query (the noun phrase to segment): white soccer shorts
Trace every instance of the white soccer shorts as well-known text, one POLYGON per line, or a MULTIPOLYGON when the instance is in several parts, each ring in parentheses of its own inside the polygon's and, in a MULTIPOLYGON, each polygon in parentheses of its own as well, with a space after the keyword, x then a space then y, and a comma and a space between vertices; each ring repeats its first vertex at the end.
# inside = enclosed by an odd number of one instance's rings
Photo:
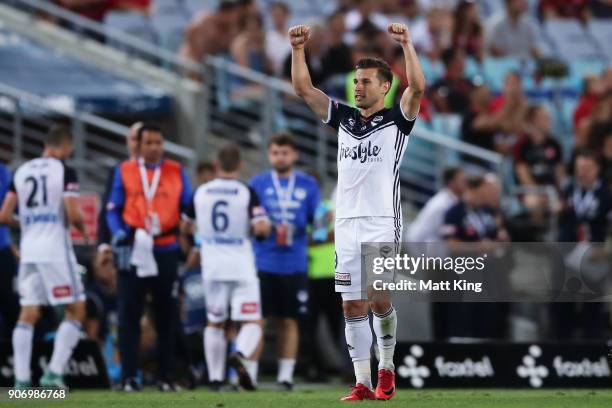
POLYGON ((357 218, 350 218, 336 219, 335 226, 335 249, 336 253, 335 268, 335 291, 341 293, 343 300, 353 300, 366 299, 366 287, 362 287, 362 256, 380 256, 379 251, 372 254, 362 254, 362 243, 369 243, 382 242, 392 244, 391 252, 386 255, 394 256, 397 251, 401 241, 402 225, 401 219, 390 217, 359 217, 357 218))
POLYGON ((258 320, 261 319, 261 311, 260 288, 258 279, 244 281, 225 281, 203 280, 203 286, 208 320, 214 323, 221 323, 228 320, 230 308, 231 310, 231 320, 237 322, 258 320))
POLYGON ((19 268, 18 281, 18 290, 20 298, 20 304, 23 306, 40 305, 63 305, 85 300, 85 293, 80 274, 78 265, 65 262, 44 262, 42 263, 21 263, 19 268))

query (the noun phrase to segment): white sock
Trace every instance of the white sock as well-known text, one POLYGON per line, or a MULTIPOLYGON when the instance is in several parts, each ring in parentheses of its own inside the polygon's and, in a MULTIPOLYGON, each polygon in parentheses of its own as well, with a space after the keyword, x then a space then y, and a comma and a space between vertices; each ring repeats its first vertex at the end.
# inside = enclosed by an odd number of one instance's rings
POLYGON ((258 345, 262 335, 262 328, 258 324, 254 323, 247 323, 242 325, 236 338, 236 350, 240 353, 246 358, 249 358, 255 351, 258 345))
POLYGON ((243 364, 245 367, 250 376, 252 381, 255 385, 257 384, 258 366, 258 361, 245 359, 244 361, 243 359, 243 364))
POLYGON ((279 361, 279 368, 277 378, 278 383, 286 382, 293 383, 293 374, 295 366, 296 360, 292 359, 281 358, 279 361))
POLYGON ((34 329, 32 325, 18 321, 13 331, 12 338, 14 369, 15 381, 30 382, 31 380, 31 372, 30 368, 32 349, 32 342, 34 329))
POLYGON ((80 322, 73 320, 63 320, 58 329, 55 338, 52 356, 48 369, 53 373, 62 375, 75 346, 78 344, 80 337, 82 328, 80 322))
POLYGON ((357 384, 362 384, 370 388, 372 385, 371 381, 370 360, 370 351, 372 343, 372 334, 369 323, 369 317, 366 315, 352 318, 345 317, 345 333, 349 354, 353 362, 357 384))
POLYGON ((397 316, 395 309, 392 306, 388 311, 380 315, 373 312, 373 328, 377 338, 377 343, 379 351, 379 361, 378 368, 383 369, 394 370, 394 366, 393 359, 396 342, 397 316))
POLYGON ((227 343, 224 330, 220 328, 212 327, 206 327, 204 330, 204 348, 209 381, 223 381, 225 376, 225 362, 227 350, 227 343))

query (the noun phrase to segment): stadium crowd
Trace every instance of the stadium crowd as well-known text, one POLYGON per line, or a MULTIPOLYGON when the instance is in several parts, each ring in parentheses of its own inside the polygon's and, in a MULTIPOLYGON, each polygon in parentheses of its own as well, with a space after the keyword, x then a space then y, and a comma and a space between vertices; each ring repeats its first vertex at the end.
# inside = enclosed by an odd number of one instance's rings
MULTIPOLYGON (((351 101, 355 61, 365 56, 377 56, 389 61, 394 73, 390 104, 408 87, 402 56, 383 33, 388 21, 404 21, 412 28, 415 47, 433 65, 443 66, 440 78, 430 84, 420 109, 420 121, 429 125, 440 114, 457 114, 461 119, 459 133, 463 141, 503 155, 514 164, 510 179, 495 177, 482 159, 465 156, 465 168, 448 168, 442 176, 444 187, 425 205, 413 222, 407 221, 406 241, 516 241, 541 240, 602 242, 610 239, 612 200, 612 67, 586 78, 571 120, 570 142, 555 123, 552 105, 527 95, 525 73, 513 70, 505 75, 501 89, 492 89, 467 71, 467 64, 501 56, 535 61, 543 56, 537 39, 539 21, 564 18, 585 22, 592 18, 611 18, 612 4, 605 0, 567 2, 543 0, 530 10, 526 0, 508 0, 484 22, 478 2, 465 0, 399 0, 393 1, 339 0, 337 10, 312 24, 312 37, 305 50, 313 82, 337 98, 351 101), (510 218, 501 203, 502 183, 512 183, 521 210, 510 218), (551 218, 559 234, 550 238, 551 218)), ((176 315, 156 316, 155 307, 148 306, 140 315, 148 297, 143 290, 140 311, 129 319, 130 327, 120 326, 120 303, 134 293, 134 288, 121 295, 121 270, 116 249, 118 227, 111 227, 104 209, 99 221, 100 243, 88 269, 86 334, 103 348, 111 377, 117 382, 121 380, 120 331, 140 332, 140 338, 127 339, 132 360, 130 376, 144 376, 144 382, 152 382, 154 367, 168 350, 175 347, 190 386, 196 386, 204 377, 202 333, 206 325, 206 311, 202 295, 199 263, 188 233, 180 236, 179 300, 176 315), (156 328, 177 321, 176 327, 165 327, 163 349, 156 328)), ((333 344, 342 350, 340 299, 333 290, 333 198, 321 200, 315 172, 311 176, 300 172, 305 193, 313 196, 303 214, 301 237, 293 242, 300 257, 308 251, 308 263, 276 271, 268 262, 274 247, 259 247, 258 269, 272 276, 262 281, 262 301, 280 321, 280 338, 278 382, 292 384, 299 336, 305 349, 302 370, 311 379, 323 379, 329 368, 318 353, 319 314, 325 314, 333 344), (291 290, 301 302, 279 306, 278 292, 291 290)), ((224 55, 244 67, 288 80, 290 76, 290 45, 285 36, 292 17, 291 2, 221 1, 217 9, 193 16, 178 54, 199 63, 208 55, 224 55)), ((440 306, 434 313, 434 337, 441 340, 456 337, 508 339, 509 305, 465 306, 440 306)), ((610 317, 605 302, 581 307, 562 303, 549 308, 552 325, 547 337, 555 339, 602 339, 609 335, 610 317)), ((125 7, 149 13, 154 4, 146 0, 56 0, 61 5, 100 22, 108 10, 125 7)), ((3 335, 8 338, 17 315, 15 294, 1 295, 3 335)), ((157 130, 136 122, 128 136, 128 156, 137 158, 144 133, 157 130)), ((197 176, 197 185, 213 180, 219 164, 200 163, 197 176)), ((297 154, 290 136, 280 136, 269 147, 272 167, 277 167, 271 150, 284 147, 297 154)), ((260 93, 235 80, 236 98, 262 98, 260 93)), ((6 230, 0 230, 1 259, 14 259, 6 230)), ((38 325, 37 338, 43 338, 53 325, 52 313, 38 325)), ((250 185, 264 196, 267 182, 255 178, 250 185)), ((228 339, 236 336, 235 327, 228 325, 223 330, 228 339)), ((113 177, 109 177, 108 194, 112 194, 113 177)), ((348 362, 340 361, 339 368, 344 373, 348 362)), ((158 302, 155 292, 151 304, 158 302)))

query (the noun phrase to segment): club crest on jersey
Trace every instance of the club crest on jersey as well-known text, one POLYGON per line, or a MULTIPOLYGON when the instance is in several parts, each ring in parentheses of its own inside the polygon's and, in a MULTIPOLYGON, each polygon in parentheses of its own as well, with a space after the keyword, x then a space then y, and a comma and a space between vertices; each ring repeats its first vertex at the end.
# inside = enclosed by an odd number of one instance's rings
POLYGON ((382 161, 382 158, 377 157, 380 153, 382 149, 378 145, 373 145, 371 141, 366 142, 368 143, 361 142, 355 146, 346 146, 342 143, 338 151, 339 157, 339 161, 346 159, 357 160, 362 163, 380 161, 382 161))
POLYGON ((379 115, 375 117, 372 120, 373 124, 377 124, 383 120, 383 116, 381 115, 379 115))
POLYGON ((307 194, 305 190, 302 188, 296 188, 294 194, 295 198, 301 201, 305 199, 307 194))
POLYGON ((355 120, 353 118, 349 118, 348 121, 348 127, 352 129, 355 125, 355 120))

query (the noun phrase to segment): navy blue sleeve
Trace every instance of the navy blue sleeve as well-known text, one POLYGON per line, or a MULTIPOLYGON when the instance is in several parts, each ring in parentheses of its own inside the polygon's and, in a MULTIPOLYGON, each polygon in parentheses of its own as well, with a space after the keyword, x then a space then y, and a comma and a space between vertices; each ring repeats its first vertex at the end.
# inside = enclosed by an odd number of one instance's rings
POLYGON ((416 116, 410 119, 405 116, 400 104, 396 104, 391 110, 390 114, 394 122, 398 127, 399 130, 406 135, 410 134, 413 128, 416 121, 416 116))
POLYGON ((14 191, 14 188, 10 171, 5 167, 0 165, 1 176, 0 185, 0 203, 8 191, 14 191))
POLYGON ((462 221, 459 212, 456 207, 453 206, 445 213, 444 220, 440 233, 443 239, 454 238, 458 238, 460 234, 461 223, 462 221))
POLYGON ((338 129, 342 120, 346 117, 352 115, 355 109, 350 107, 346 105, 330 99, 328 111, 328 119, 323 122, 336 130, 338 129))
POLYGON ((193 198, 194 192, 193 192, 189 178, 184 168, 181 168, 182 188, 180 199, 180 205, 182 210, 185 211, 193 204, 193 198))

